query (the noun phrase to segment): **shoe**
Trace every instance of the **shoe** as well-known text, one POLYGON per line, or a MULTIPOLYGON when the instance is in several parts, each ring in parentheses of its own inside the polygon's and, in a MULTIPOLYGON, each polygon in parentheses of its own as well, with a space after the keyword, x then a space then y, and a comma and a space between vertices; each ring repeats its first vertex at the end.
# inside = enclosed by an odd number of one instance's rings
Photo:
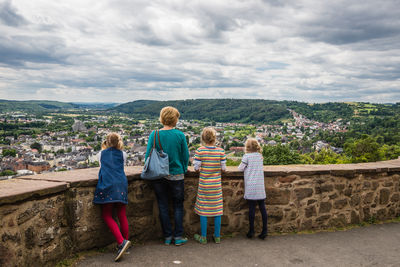
POLYGON ((166 245, 170 245, 172 241, 172 237, 167 237, 166 239, 165 237, 164 244, 166 245))
POLYGON ((258 239, 259 238, 263 240, 267 237, 267 233, 262 233, 258 235, 258 239))
POLYGON ((215 237, 213 234, 213 239, 216 244, 220 244, 221 242, 221 238, 219 237, 215 237))
POLYGON ((249 231, 246 235, 246 237, 250 239, 253 238, 254 234, 254 232, 249 231))
POLYGON ((118 250, 117 255, 115 259, 115 261, 118 261, 129 247, 131 243, 129 240, 124 240, 122 244, 118 246, 118 250))
POLYGON ((174 238, 175 244, 176 246, 180 246, 185 244, 186 242, 187 244, 188 239, 183 237, 177 237, 179 238, 174 238))
POLYGON ((207 238, 203 236, 198 235, 200 234, 195 234, 194 237, 194 239, 200 243, 201 244, 207 244, 207 238))

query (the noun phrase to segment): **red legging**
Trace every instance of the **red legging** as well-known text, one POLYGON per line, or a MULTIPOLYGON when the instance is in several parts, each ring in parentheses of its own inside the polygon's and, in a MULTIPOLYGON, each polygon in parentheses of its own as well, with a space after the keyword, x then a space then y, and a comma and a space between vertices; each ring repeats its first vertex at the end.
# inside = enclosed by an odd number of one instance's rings
POLYGON ((116 239, 118 244, 122 244, 123 240, 129 238, 129 228, 127 219, 126 214, 126 205, 121 203, 107 203, 102 205, 102 217, 105 222, 116 239), (114 219, 113 220, 112 213, 113 208, 114 206, 117 210, 117 214, 121 229, 121 231, 118 226, 118 225, 114 219))

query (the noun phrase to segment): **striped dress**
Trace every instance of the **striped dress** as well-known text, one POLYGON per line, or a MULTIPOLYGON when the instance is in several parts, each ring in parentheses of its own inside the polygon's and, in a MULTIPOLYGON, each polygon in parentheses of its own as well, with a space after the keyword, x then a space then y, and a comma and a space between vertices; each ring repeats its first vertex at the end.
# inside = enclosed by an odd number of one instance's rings
POLYGON ((202 146, 196 150, 194 159, 196 164, 201 163, 200 172, 198 191, 195 206, 195 213, 201 216, 219 216, 223 214, 223 202, 221 182, 221 163, 225 163, 226 159, 225 153, 222 148, 211 146, 202 146))
POLYGON ((243 156, 241 164, 239 166, 239 170, 244 171, 244 179, 245 191, 244 198, 251 200, 258 200, 265 199, 266 197, 264 181, 263 158, 260 153, 248 153, 243 156))

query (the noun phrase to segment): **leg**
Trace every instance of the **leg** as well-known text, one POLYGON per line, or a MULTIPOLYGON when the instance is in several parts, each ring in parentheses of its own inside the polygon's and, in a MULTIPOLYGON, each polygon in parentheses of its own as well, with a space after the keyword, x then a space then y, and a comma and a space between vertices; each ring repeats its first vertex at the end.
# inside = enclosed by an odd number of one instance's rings
POLYGON ((117 241, 118 245, 122 244, 124 240, 117 224, 114 220, 112 216, 113 203, 112 205, 112 203, 102 204, 102 217, 105 222, 117 241))
POLYGON ((208 220, 206 216, 200 216, 201 231, 201 235, 202 237, 206 237, 207 235, 207 226, 208 220))
POLYGON ((127 218, 126 213, 126 204, 118 203, 116 203, 117 211, 117 215, 120 223, 120 227, 123 238, 127 240, 129 239, 129 227, 127 218))
POLYGON ((247 234, 248 239, 249 238, 252 238, 254 234, 254 225, 255 211, 256 201, 252 200, 248 200, 249 212, 248 216, 249 218, 249 230, 247 234))
POLYGON ((218 237, 220 237, 221 225, 221 217, 223 216, 215 216, 214 219, 214 237, 220 238, 218 237))
POLYGON ((265 206, 265 200, 263 199, 264 200, 259 200, 257 201, 259 206, 260 212, 262 216, 263 226, 261 234, 258 236, 262 239, 264 239, 267 235, 267 214, 265 206))
POLYGON ((179 180, 177 181, 168 181, 170 189, 172 193, 173 204, 175 225, 174 236, 176 238, 181 238, 183 235, 183 213, 184 191, 184 180, 179 180))
POLYGON ((152 182, 153 187, 154 189, 158 204, 159 210, 159 216, 162 228, 163 234, 165 238, 168 238, 172 236, 172 227, 170 221, 169 215, 168 198, 168 186, 167 181, 165 178, 161 178, 152 182))

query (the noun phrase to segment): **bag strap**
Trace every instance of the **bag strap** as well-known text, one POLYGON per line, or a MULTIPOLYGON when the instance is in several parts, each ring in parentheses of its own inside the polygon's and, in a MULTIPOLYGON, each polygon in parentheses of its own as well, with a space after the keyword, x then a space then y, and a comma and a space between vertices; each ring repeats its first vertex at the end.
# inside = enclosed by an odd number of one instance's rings
POLYGON ((155 148, 156 142, 157 132, 159 131, 155 130, 154 133, 153 147, 154 148, 155 148))
POLYGON ((160 140, 160 135, 159 130, 157 130, 158 134, 158 140, 159 146, 161 151, 163 151, 163 150, 160 140))

